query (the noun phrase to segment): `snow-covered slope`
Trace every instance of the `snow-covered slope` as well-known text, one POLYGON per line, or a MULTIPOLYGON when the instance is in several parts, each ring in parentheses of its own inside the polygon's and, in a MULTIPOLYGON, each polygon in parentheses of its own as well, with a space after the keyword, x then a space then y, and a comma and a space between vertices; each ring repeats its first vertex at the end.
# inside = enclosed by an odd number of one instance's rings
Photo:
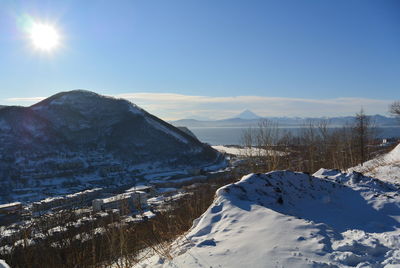
POLYGON ((360 165, 353 168, 349 169, 349 171, 357 171, 367 175, 372 176, 381 180, 391 182, 400 185, 400 143, 390 152, 377 158, 371 160, 364 163, 362 166, 360 165))
POLYGON ((217 192, 214 202, 204 214, 194 222, 192 229, 182 238, 175 241, 172 261, 155 256, 140 264, 141 267, 316 267, 400 267, 400 198, 398 189, 395 185, 364 176, 357 172, 345 173, 335 170, 326 170, 322 169, 312 176, 307 174, 287 171, 277 171, 264 174, 251 174, 242 178, 239 182, 222 187, 217 192))
POLYGON ((256 147, 246 148, 237 147, 220 145, 214 145, 216 146, 211 146, 211 147, 220 152, 238 156, 247 156, 251 155, 255 156, 255 155, 259 156, 272 155, 278 155, 282 156, 286 154, 285 152, 270 150, 261 149, 256 147))

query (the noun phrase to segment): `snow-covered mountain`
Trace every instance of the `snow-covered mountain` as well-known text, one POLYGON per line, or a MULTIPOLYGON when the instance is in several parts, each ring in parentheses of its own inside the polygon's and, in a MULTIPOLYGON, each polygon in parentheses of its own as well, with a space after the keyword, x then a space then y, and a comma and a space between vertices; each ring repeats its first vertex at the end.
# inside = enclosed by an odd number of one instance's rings
MULTIPOLYGON (((400 267, 400 197, 398 185, 363 175, 357 172, 343 173, 337 170, 329 170, 321 169, 313 175, 287 171, 277 171, 264 174, 252 174, 245 176, 238 182, 224 186, 217 191, 214 202, 204 214, 194 222, 193 226, 185 236, 174 243, 172 252, 173 260, 167 260, 156 255, 141 263, 142 267, 206 267, 383 267, 400 267)), ((390 155, 396 154, 400 146, 390 155)))
POLYGON ((102 181, 108 178, 112 181, 119 176, 118 180, 125 180, 132 179, 135 175, 158 170, 188 169, 199 168, 216 162, 220 154, 190 135, 161 120, 126 100, 107 97, 88 91, 76 90, 67 92, 61 92, 30 107, 22 107, 10 106, 0 109, 0 195, 5 194, 18 188, 26 188, 35 185, 50 188, 55 185, 49 186, 49 180, 56 178, 60 178, 57 184, 79 184, 80 177, 85 176, 90 180, 102 181))
POLYGON ((247 109, 245 110, 233 118, 246 119, 261 119, 262 117, 247 109))

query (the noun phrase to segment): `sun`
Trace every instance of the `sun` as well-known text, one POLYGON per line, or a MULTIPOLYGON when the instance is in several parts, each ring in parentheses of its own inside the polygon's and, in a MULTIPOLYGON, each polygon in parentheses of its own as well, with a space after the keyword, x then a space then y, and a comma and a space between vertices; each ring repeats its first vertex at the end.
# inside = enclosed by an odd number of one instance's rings
POLYGON ((49 51, 54 49, 59 45, 60 37, 56 29, 52 25, 40 23, 33 23, 29 30, 29 36, 31 40, 34 47, 41 50, 45 51, 49 51))

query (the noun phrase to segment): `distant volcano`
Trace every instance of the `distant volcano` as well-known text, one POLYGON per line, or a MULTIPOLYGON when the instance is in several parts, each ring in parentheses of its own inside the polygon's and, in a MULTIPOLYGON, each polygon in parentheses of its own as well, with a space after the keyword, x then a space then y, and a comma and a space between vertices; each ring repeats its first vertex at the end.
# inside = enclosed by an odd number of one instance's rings
POLYGON ((246 119, 258 119, 262 118, 262 117, 256 114, 250 110, 248 109, 245 110, 241 113, 236 116, 235 117, 235 118, 246 119))

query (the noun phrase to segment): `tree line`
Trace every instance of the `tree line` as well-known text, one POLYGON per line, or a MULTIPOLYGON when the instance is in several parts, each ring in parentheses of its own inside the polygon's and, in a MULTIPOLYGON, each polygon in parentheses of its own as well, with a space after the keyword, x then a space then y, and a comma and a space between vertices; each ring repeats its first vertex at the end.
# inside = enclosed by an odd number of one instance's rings
POLYGON ((356 114, 354 121, 340 127, 334 127, 330 125, 329 120, 318 120, 305 122, 301 127, 298 134, 296 135, 279 127, 277 123, 267 119, 260 121, 257 127, 246 129, 242 135, 242 141, 250 168, 254 172, 264 172, 279 169, 288 169, 308 172, 312 173, 321 168, 344 169, 358 165, 362 165, 366 161, 374 157, 376 153, 383 148, 377 146, 377 129, 371 119, 362 110, 356 114))

